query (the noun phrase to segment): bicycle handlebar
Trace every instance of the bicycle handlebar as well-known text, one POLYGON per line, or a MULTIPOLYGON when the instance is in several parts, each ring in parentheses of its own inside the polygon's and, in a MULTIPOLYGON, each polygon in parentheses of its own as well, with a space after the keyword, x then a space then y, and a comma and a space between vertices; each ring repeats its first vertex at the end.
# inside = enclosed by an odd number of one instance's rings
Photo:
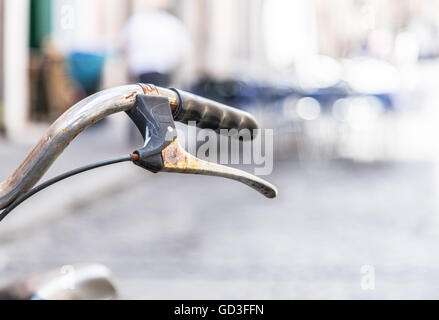
POLYGON ((258 127, 256 120, 248 113, 224 105, 180 90, 156 87, 152 85, 137 84, 135 85, 127 85, 101 91, 78 102, 57 119, 49 128, 43 137, 21 164, 9 178, 0 183, 0 209, 4 208, 18 197, 32 188, 45 173, 56 159, 76 136, 89 126, 111 114, 129 110, 134 106, 137 94, 156 95, 167 97, 175 120, 186 123, 190 121, 198 121, 197 125, 202 128, 209 128, 214 130, 225 129, 254 129, 258 127))
POLYGON ((252 130, 258 128, 258 123, 249 113, 203 97, 178 89, 167 89, 158 87, 148 84, 139 84, 143 89, 145 94, 161 95, 167 97, 169 100, 174 120, 184 123, 195 121, 198 128, 206 128, 218 131, 221 129, 238 129, 236 130, 248 129, 252 134, 252 130))

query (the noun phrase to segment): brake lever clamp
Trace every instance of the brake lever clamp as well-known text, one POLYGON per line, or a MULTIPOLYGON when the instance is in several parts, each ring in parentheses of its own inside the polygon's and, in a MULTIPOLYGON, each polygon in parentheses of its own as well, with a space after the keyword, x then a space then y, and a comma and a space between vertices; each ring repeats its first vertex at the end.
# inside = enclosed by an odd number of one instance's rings
POLYGON ((163 169, 163 164, 162 151, 173 141, 176 136, 175 126, 168 98, 154 95, 146 95, 138 94, 136 98, 135 104, 130 110, 126 112, 139 130, 145 142, 144 146, 133 152, 138 155, 138 159, 133 163, 155 173, 163 169))
POLYGON ((145 142, 144 146, 134 151, 138 157, 133 163, 155 173, 160 171, 167 172, 195 174, 214 176, 222 177, 239 181, 253 188, 268 198, 274 198, 277 194, 277 189, 265 180, 250 174, 244 171, 210 162, 199 159, 185 151, 179 144, 176 130, 168 98, 156 95, 147 95, 137 94, 135 103, 131 109, 126 112, 139 130, 145 142))

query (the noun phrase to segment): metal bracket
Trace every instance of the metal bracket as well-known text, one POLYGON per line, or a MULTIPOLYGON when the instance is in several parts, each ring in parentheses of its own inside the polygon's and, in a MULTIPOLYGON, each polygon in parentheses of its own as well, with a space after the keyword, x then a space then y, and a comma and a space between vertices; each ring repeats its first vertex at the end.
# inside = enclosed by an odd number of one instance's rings
POLYGON ((176 135, 175 125, 173 119, 168 98, 160 96, 148 95, 143 95, 139 94, 136 98, 135 104, 130 110, 126 112, 138 128, 144 139, 145 143, 143 147, 133 152, 138 155, 138 159, 133 163, 153 172, 159 172, 163 167, 163 161, 161 152, 173 141, 176 135))

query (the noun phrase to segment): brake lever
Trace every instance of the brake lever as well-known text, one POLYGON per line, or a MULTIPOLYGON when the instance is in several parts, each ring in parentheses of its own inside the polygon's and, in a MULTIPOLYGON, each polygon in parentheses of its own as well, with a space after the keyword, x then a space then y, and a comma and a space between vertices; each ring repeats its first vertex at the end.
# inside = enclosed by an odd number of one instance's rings
POLYGON ((170 172, 192 174, 197 174, 222 177, 239 181, 251 187, 268 198, 274 198, 277 194, 277 189, 270 183, 260 178, 241 170, 210 162, 199 159, 185 151, 178 142, 177 132, 175 126, 168 98, 156 95, 147 95, 137 94, 134 106, 126 112, 139 130, 145 142, 144 146, 138 149, 133 152, 137 157, 133 162, 137 165, 155 173, 160 172, 170 172))

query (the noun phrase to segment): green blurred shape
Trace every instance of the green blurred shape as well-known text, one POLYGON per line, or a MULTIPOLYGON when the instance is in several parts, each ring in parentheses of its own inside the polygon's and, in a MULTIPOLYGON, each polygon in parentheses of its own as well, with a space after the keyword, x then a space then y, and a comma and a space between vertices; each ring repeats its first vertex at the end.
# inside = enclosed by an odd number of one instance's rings
POLYGON ((51 10, 52 0, 30 0, 30 47, 34 49, 40 49, 43 41, 51 32, 51 10))

